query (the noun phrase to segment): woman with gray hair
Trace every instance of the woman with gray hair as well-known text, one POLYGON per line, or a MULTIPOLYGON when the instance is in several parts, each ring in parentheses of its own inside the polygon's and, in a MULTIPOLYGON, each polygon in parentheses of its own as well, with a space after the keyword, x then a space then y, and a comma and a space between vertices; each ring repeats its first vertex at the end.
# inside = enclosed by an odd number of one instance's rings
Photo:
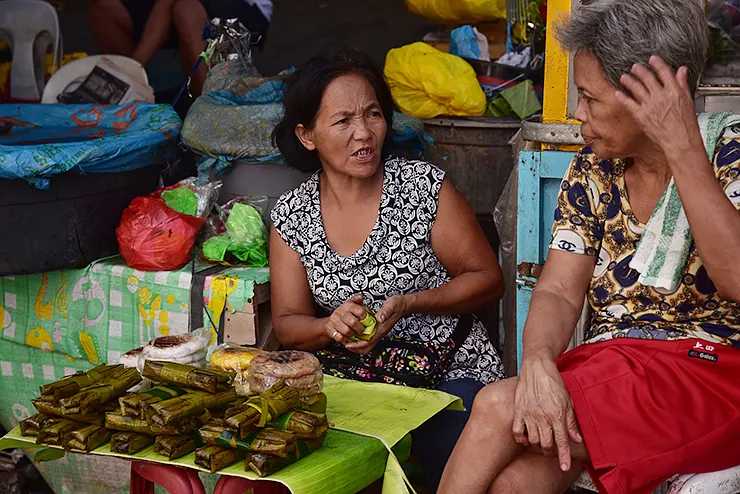
POLYGON ((563 46, 574 54, 574 74, 580 97, 577 112, 587 146, 575 156, 561 184, 548 259, 535 289, 525 327, 523 357, 519 377, 490 384, 477 395, 470 418, 447 465, 439 493, 564 493, 585 467, 602 493, 648 493, 673 474, 718 471, 740 464, 740 261, 740 116, 724 114, 695 116, 692 97, 704 65, 708 44, 706 21, 698 0, 598 0, 579 7, 557 34, 563 46), (565 353, 586 298, 592 313, 584 344, 565 353))

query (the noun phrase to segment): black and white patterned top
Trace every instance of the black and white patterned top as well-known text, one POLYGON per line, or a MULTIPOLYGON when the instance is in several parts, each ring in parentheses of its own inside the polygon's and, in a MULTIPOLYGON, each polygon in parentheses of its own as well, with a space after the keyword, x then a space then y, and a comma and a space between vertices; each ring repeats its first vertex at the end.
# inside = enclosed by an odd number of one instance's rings
MULTIPOLYGON (((273 225, 286 243, 298 254, 305 268, 315 303, 328 314, 340 306, 355 293, 363 293, 366 306, 377 312, 388 297, 440 287, 449 281, 450 277, 431 247, 431 230, 436 217, 439 193, 444 177, 444 171, 426 162, 392 158, 385 163, 383 188, 378 219, 365 243, 351 256, 342 256, 332 249, 327 240, 320 209, 319 171, 295 189, 284 194, 278 201, 271 214, 273 225)), ((471 378, 487 384, 503 377, 501 361, 488 337, 484 326, 476 319, 468 337, 456 354, 452 365, 445 379, 471 378)), ((399 320, 391 332, 394 336, 414 341, 444 341, 450 338, 459 318, 455 315, 412 314, 399 320)))

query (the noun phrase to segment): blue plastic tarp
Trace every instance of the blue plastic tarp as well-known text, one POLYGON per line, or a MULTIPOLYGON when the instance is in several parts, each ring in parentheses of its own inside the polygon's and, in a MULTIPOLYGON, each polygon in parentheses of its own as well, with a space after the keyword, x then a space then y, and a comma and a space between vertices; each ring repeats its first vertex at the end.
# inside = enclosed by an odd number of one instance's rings
POLYGON ((145 103, 131 103, 126 105, 0 104, 0 179, 24 179, 41 188, 46 188, 50 177, 73 170, 83 173, 107 173, 133 170, 165 162, 176 157, 179 136, 182 121, 171 106, 145 103))

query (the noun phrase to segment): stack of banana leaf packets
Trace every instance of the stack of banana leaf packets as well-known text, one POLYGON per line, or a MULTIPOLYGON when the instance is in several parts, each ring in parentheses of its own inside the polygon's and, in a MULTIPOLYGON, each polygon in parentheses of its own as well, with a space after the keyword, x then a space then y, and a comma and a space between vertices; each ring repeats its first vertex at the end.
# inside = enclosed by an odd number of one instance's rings
POLYGON ((234 387, 234 372, 217 368, 204 368, 180 363, 146 360, 141 371, 121 365, 101 365, 42 386, 39 397, 33 402, 39 413, 21 421, 21 435, 34 437, 38 444, 57 446, 72 451, 88 453, 110 442, 111 452, 132 455, 149 448, 169 461, 193 453, 195 464, 214 472, 244 460, 245 469, 262 477, 270 475, 302 458, 321 447, 328 430, 326 394, 292 387, 281 379, 261 393, 245 397, 238 394, 234 387))

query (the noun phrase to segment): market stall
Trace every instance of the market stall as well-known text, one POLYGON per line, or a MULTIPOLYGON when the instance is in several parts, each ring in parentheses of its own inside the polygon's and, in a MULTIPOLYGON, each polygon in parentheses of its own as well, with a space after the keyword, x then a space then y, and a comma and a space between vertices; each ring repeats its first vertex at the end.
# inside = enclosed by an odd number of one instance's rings
MULTIPOLYGON (((128 427, 126 420, 115 411, 106 413, 105 427, 78 423, 65 419, 44 419, 37 416, 25 420, 0 440, 0 449, 19 447, 26 449, 37 459, 57 460, 66 448, 75 451, 90 449, 87 454, 108 456, 137 461, 150 461, 226 475, 280 482, 294 492, 353 492, 361 489, 383 476, 391 492, 404 492, 406 480, 393 450, 404 456, 403 447, 394 449, 408 433, 440 410, 461 405, 457 399, 445 393, 379 384, 348 381, 325 376, 323 409, 331 427, 328 433, 313 429, 291 429, 290 416, 284 422, 273 422, 273 427, 282 427, 286 430, 305 430, 309 435, 316 430, 323 442, 320 447, 291 466, 273 473, 254 466, 255 457, 244 461, 250 451, 278 451, 280 441, 292 437, 290 431, 270 440, 243 434, 243 442, 225 431, 242 429, 226 429, 213 421, 200 429, 200 436, 205 443, 223 446, 205 446, 193 452, 195 444, 177 454, 161 447, 159 439, 168 437, 159 435, 155 445, 153 437, 136 447, 132 441, 146 438, 140 434, 114 432, 128 427), (214 447, 220 452, 234 451, 227 459, 217 459, 211 455, 214 447), (99 437, 82 432, 90 428, 97 429, 99 437), (85 434, 86 443, 76 443, 77 434, 85 434), (62 442, 62 436, 71 438, 72 443, 62 442), (59 455, 44 448, 60 449, 59 455), (413 411, 407 408, 409 401, 415 404, 413 411), (63 435, 60 426, 66 426, 67 436, 63 435), (76 426, 81 428, 79 433, 71 432, 76 426), (38 420, 46 420, 46 424, 38 425, 38 420)), ((269 414, 286 407, 285 400, 299 399, 296 391, 292 399, 275 385, 266 391, 249 399, 254 408, 240 406, 233 389, 211 396, 231 395, 225 399, 234 406, 232 412, 227 411, 226 425, 232 424, 230 417, 244 424, 244 413, 269 414), (266 404, 276 398, 282 401, 282 405, 266 404)), ((99 376, 97 390, 120 378, 127 370, 114 366, 100 366, 86 374, 75 374, 72 379, 95 380, 94 372, 113 374, 120 371, 115 380, 99 376)), ((174 371, 152 370, 149 360, 142 374, 160 382, 178 382, 187 385, 195 382, 172 378, 174 371)), ((155 387, 138 395, 147 397, 153 410, 165 411, 168 398, 163 397, 157 402, 162 392, 155 387)), ((37 399, 43 401, 54 393, 68 394, 66 385, 52 384, 41 385, 42 395, 37 399)), ((121 394, 120 402, 133 401, 137 394, 121 394)), ((126 375, 138 381, 138 371, 132 367, 126 375)), ((179 397, 201 397, 198 391, 191 391, 179 397)), ((77 394, 60 400, 63 407, 77 394)), ((80 390, 89 393, 95 386, 80 390)), ((196 367, 182 366, 201 373, 196 367)), ((320 416, 309 412, 308 417, 320 416)), ((167 423, 174 423, 164 416, 167 423)))

